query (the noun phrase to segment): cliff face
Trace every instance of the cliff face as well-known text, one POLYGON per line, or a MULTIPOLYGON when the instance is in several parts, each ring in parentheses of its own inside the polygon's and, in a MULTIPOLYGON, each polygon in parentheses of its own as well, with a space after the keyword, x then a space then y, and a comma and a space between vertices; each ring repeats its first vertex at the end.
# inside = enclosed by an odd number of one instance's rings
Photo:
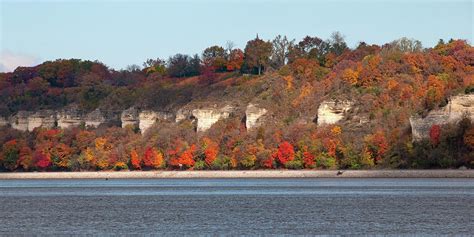
POLYGON ((433 125, 437 125, 454 124, 458 122, 465 116, 469 117, 474 122, 474 94, 470 94, 468 95, 464 95, 454 96, 450 98, 448 104, 441 109, 431 111, 425 118, 413 117, 410 118, 410 122, 412 130, 412 136, 414 141, 418 141, 429 137, 429 131, 433 125))
MULTIPOLYGON (((33 131, 36 127, 51 128, 56 126, 63 129, 82 125, 83 124, 90 127, 97 127, 105 123, 109 123, 116 120, 121 122, 122 128, 130 125, 139 127, 142 133, 146 132, 153 125, 164 121, 168 122, 172 121, 177 122, 188 119, 197 121, 197 132, 205 132, 213 125, 220 120, 228 118, 230 114, 242 107, 225 104, 210 106, 199 106, 195 104, 190 104, 178 110, 175 114, 164 112, 147 110, 141 111, 133 107, 121 112, 120 119, 97 109, 86 115, 76 107, 70 107, 60 111, 44 110, 34 112, 30 111, 21 111, 7 119, 0 117, 0 126, 5 126, 10 125, 12 128, 23 131, 33 131)), ((450 123, 456 123, 466 116, 474 121, 474 94, 468 95, 461 95, 450 97, 448 105, 440 109, 431 111, 425 118, 411 117, 410 122, 412 129, 413 140, 417 141, 428 137, 431 126, 435 124, 442 125, 450 123)), ((353 107, 353 102, 349 101, 342 101, 328 100, 322 102, 318 108, 317 121, 318 126, 328 124, 333 124, 342 120, 353 107)), ((245 108, 245 119, 246 128, 250 130, 261 125, 268 113, 267 109, 260 107, 256 104, 249 103, 245 108)), ((366 118, 355 115, 350 122, 361 124, 368 122, 366 118)))
POLYGON ((86 127, 91 127, 95 128, 104 123, 108 121, 106 118, 105 114, 100 111, 102 110, 97 109, 86 115, 84 120, 86 127))
POLYGON ((139 127, 141 132, 144 133, 152 126, 157 122, 162 121, 167 121, 172 119, 173 115, 169 113, 163 112, 159 112, 148 110, 144 110, 146 111, 141 111, 139 114, 139 127))
POLYGON ((318 108, 317 121, 318 126, 326 124, 334 124, 343 119, 346 114, 352 107, 353 103, 349 101, 343 101, 329 100, 327 101, 323 101, 318 108))
POLYGON ((39 111, 33 114, 28 117, 28 131, 32 131, 36 128, 42 127, 45 128, 51 128, 55 127, 56 119, 56 114, 54 111, 50 110, 42 110, 44 111, 39 111))
POLYGON ((124 128, 128 126, 132 126, 134 127, 138 125, 139 123, 138 111, 136 108, 132 107, 128 109, 123 111, 122 110, 120 121, 121 119, 121 124, 122 128, 124 128))
POLYGON ((249 129, 260 126, 263 121, 262 120, 262 116, 264 116, 267 112, 268 111, 264 108, 260 108, 256 105, 251 103, 246 107, 245 115, 246 113, 246 128, 249 129))
POLYGON ((84 121, 84 116, 80 110, 75 107, 70 107, 72 108, 67 108, 60 111, 57 115, 57 119, 58 127, 65 129, 67 128, 80 126, 84 121))
POLYGON ((192 115, 197 119, 197 132, 203 132, 207 130, 214 124, 221 119, 223 119, 228 118, 230 114, 232 111, 233 107, 227 105, 222 108, 213 108, 195 109, 192 111, 192 115))

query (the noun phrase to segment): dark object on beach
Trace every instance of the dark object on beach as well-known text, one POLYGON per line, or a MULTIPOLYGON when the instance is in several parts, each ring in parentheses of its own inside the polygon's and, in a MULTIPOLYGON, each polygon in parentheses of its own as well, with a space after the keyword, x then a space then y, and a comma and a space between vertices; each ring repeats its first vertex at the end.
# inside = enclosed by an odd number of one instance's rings
POLYGON ((342 175, 344 173, 342 171, 338 171, 337 174, 337 176, 342 175))

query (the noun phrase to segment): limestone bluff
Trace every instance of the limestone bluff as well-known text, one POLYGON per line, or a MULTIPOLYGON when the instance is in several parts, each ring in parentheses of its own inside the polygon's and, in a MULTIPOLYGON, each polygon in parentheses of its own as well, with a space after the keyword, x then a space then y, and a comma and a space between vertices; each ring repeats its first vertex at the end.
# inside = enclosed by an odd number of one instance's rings
MULTIPOLYGON (((246 129, 250 130, 261 125, 269 115, 267 109, 251 102, 244 109, 244 113, 238 114, 239 108, 228 104, 220 107, 216 104, 206 107, 201 104, 191 103, 173 112, 146 110, 140 110, 134 107, 121 111, 106 111, 97 109, 89 113, 85 113, 74 106, 57 111, 50 110, 28 111, 21 111, 8 118, 0 117, 0 126, 8 126, 21 131, 32 131, 36 128, 52 128, 57 127, 63 129, 84 125, 89 128, 96 128, 101 125, 108 125, 119 124, 124 128, 128 126, 137 127, 143 134, 152 126, 158 126, 164 122, 173 122, 178 123, 187 119, 195 125, 195 132, 204 132, 211 128, 215 123, 230 116, 240 116, 245 121, 246 129)), ((455 124, 465 117, 474 120, 474 94, 452 96, 448 103, 445 107, 430 111, 426 117, 416 115, 410 116, 410 122, 413 140, 418 141, 428 137, 431 126, 438 125, 455 124)), ((354 102, 346 100, 342 101, 336 100, 326 100, 321 102, 313 119, 319 126, 335 124, 347 118, 347 114, 354 109, 354 102)), ((350 122, 357 124, 369 123, 367 116, 357 117, 350 122)), ((307 123, 312 121, 302 121, 307 123)))

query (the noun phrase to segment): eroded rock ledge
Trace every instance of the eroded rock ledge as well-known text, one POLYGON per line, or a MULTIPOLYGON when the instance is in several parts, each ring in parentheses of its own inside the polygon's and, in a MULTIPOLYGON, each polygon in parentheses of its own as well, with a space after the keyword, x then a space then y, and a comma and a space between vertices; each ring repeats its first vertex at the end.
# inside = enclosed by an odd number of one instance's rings
POLYGON ((412 130, 412 136, 414 141, 418 141, 429 137, 429 131, 433 125, 438 125, 455 124, 459 122, 463 117, 467 117, 474 121, 474 94, 470 94, 466 95, 462 95, 454 96, 450 98, 448 104, 443 108, 431 111, 428 114, 425 118, 421 118, 413 115, 410 119, 410 122, 412 130))

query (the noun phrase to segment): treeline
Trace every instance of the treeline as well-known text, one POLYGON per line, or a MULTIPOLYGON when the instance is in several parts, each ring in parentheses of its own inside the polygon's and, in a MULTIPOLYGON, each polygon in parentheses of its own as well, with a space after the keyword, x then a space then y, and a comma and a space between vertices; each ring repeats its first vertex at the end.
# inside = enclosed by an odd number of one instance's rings
POLYGON ((267 108, 274 119, 253 130, 247 131, 241 117, 233 117, 220 121, 207 131, 196 135, 194 123, 186 120, 179 123, 165 123, 153 127, 142 136, 135 128, 101 127, 97 129, 81 128, 65 129, 37 129, 30 133, 17 131, 7 127, 0 128, 0 168, 6 170, 40 170, 181 169, 226 169, 315 168, 324 169, 347 168, 351 169, 370 168, 453 168, 474 166, 474 126, 467 118, 452 126, 432 126, 429 139, 413 143, 408 118, 416 113, 423 117, 428 111, 446 106, 449 96, 474 92, 474 49, 464 40, 441 41, 434 48, 423 48, 419 41, 403 38, 381 46, 361 43, 354 49, 349 49, 340 34, 336 33, 328 40, 308 36, 298 42, 279 36, 269 42, 258 38, 249 41, 243 50, 236 48, 229 42, 225 47, 212 46, 204 50, 201 56, 175 55, 166 60, 158 59, 147 60, 142 67, 130 66, 127 70, 115 71, 101 63, 73 59, 48 62, 29 68, 17 68, 13 73, 0 73, 0 113, 4 116, 23 110, 55 109, 74 104, 85 110, 100 108, 121 110, 134 106, 145 108, 164 108, 168 106, 184 105, 198 97, 202 100, 236 100, 257 101, 267 108), (354 100, 357 109, 348 114, 347 118, 336 125, 318 126, 312 122, 319 104, 324 99, 354 100))

